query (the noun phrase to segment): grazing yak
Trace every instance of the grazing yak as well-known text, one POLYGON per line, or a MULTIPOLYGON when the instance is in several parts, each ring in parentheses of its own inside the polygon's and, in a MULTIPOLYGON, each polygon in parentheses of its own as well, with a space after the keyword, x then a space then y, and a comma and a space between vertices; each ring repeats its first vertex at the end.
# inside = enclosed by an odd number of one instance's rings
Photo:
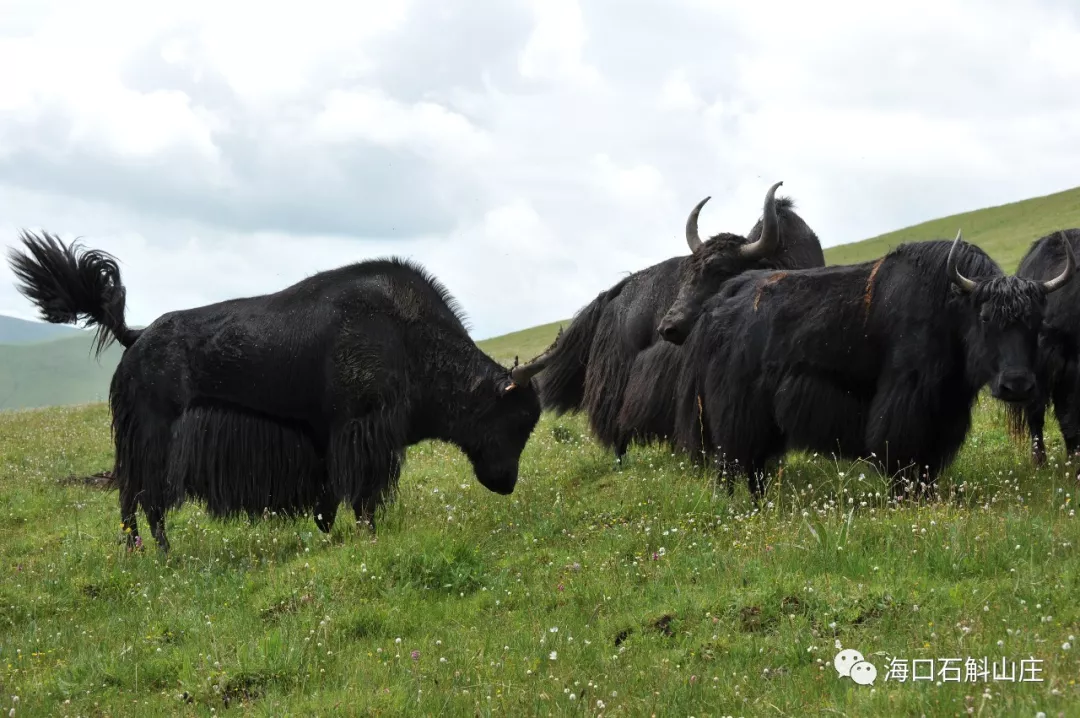
MULTIPOLYGON (((727 279, 749 268, 795 268, 824 266, 824 257, 818 237, 795 212, 790 198, 775 198, 779 181, 766 193, 763 214, 746 237, 724 232, 703 241, 698 233, 698 216, 709 197, 702 200, 691 212, 686 223, 686 239, 692 254, 674 257, 632 274, 600 294, 577 313, 554 347, 541 356, 546 368, 537 378, 543 408, 560 413, 586 411, 593 435, 621 461, 631 441, 646 441, 669 436, 673 428, 673 414, 652 414, 637 424, 620 415, 630 383, 634 384, 633 392, 671 396, 673 387, 665 385, 669 375, 651 370, 660 353, 665 356, 672 350, 659 344, 658 324, 676 297, 680 286, 692 283, 703 293, 714 291, 727 279)), ((679 330, 689 331, 690 323, 684 321, 679 330)))
POLYGON ((961 241, 960 232, 954 241, 936 240, 900 245, 878 260, 858 264, 793 271, 749 271, 729 281, 709 303, 684 348, 679 385, 676 447, 714 457, 726 469, 747 475, 754 498, 760 498, 765 464, 791 450, 831 453, 850 459, 875 457, 893 477, 894 493, 917 478, 932 494, 937 474, 956 456, 970 427, 971 409, 981 388, 988 383, 993 397, 1006 402, 1027 402, 1035 389, 1035 349, 1047 295, 1066 286, 1076 269, 1072 247, 1066 248, 1067 263, 1058 275, 1044 282, 1006 275, 984 251, 961 241))
POLYGON ((329 533, 342 500, 374 531, 374 512, 395 491, 407 446, 429 438, 456 443, 470 460, 478 482, 495 493, 511 494, 517 481, 520 455, 542 411, 530 377, 542 364, 508 370, 483 353, 468 336, 457 303, 436 279, 414 263, 396 258, 365 261, 314 274, 278 292, 166 313, 141 330, 129 328, 125 319, 125 290, 116 260, 104 252, 65 245, 51 234, 21 233, 27 254, 11 251, 10 262, 23 292, 50 323, 74 323, 83 317, 96 331, 98 353, 116 339, 126 348, 109 386, 121 518, 131 546, 140 545, 135 508, 140 504, 161 550, 168 551, 164 522, 166 512, 190 498, 205 501, 211 516, 246 514, 253 519, 267 511, 289 516, 315 512, 318 529, 329 533))
MULTIPOLYGON (((1062 433, 1067 456, 1075 459, 1080 449, 1080 282, 1071 282, 1067 287, 1048 298, 1039 339, 1035 397, 1025 405, 1009 405, 1007 409, 1011 433, 1022 439, 1026 433, 1030 435, 1033 462, 1037 465, 1044 463, 1046 455, 1043 432, 1046 407, 1051 402, 1062 433)), ((1068 229, 1039 238, 1029 247, 1016 272, 1017 276, 1037 280, 1046 280, 1059 274, 1067 262, 1066 243, 1076 252, 1080 249, 1080 229, 1068 229)))

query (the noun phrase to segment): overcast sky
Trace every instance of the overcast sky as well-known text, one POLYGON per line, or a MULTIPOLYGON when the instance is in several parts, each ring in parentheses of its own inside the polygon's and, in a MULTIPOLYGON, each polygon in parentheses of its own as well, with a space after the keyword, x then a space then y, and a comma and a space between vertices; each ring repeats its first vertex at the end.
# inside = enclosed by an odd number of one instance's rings
MULTIPOLYGON (((1072 0, 909 0, 899 3, 781 0, 760 3, 695 0, 396 0, 287 3, 1 0, 0 48, 0 243, 11 246, 20 227, 43 228, 112 252, 122 261, 131 324, 146 324, 165 311, 276 290, 317 271, 389 253, 413 257, 439 276, 464 305, 476 339, 566 317, 626 273, 687 251, 681 228, 698 199, 714 196, 700 218, 703 232, 747 232, 758 218, 765 189, 778 179, 826 246, 853 241, 942 215, 1058 191, 1080 183, 1080 7, 1072 0)), ((0 312, 32 319, 35 311, 15 292, 6 262, 0 271, 0 312)))

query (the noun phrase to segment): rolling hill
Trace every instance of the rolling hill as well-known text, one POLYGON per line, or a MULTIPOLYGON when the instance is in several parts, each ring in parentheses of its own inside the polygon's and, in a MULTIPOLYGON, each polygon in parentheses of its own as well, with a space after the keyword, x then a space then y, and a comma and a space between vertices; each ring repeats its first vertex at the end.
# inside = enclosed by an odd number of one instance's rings
MULTIPOLYGON (((97 361, 90 355, 90 334, 70 327, 59 327, 0 316, 0 410, 27 408, 101 401, 107 396, 109 380, 121 353, 120 347, 113 346, 97 361)), ((1013 272, 1032 240, 1060 228, 1080 226, 1080 191, 1079 187, 1058 193, 936 219, 858 242, 827 248, 824 255, 828 264, 852 263, 879 257, 900 243, 931 238, 951 238, 961 226, 966 239, 980 246, 995 258, 1007 272, 1013 272)), ((539 354, 553 339, 564 320, 477 342, 481 348, 502 363, 510 365, 516 355, 523 362, 539 354)))
POLYGON ((8 316, 0 315, 0 345, 17 344, 23 344, 67 337, 82 337, 86 332, 74 327, 63 325, 56 325, 43 322, 30 321, 8 316))

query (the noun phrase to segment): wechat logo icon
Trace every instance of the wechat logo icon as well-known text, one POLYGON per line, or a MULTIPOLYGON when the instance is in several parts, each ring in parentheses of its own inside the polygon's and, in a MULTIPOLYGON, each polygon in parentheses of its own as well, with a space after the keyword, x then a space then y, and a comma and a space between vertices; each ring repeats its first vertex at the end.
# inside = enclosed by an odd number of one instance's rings
POLYGON ((877 669, 873 664, 867 661, 861 652, 853 649, 844 649, 837 654, 834 659, 834 666, 840 678, 849 678, 859 685, 872 685, 877 677, 877 669))

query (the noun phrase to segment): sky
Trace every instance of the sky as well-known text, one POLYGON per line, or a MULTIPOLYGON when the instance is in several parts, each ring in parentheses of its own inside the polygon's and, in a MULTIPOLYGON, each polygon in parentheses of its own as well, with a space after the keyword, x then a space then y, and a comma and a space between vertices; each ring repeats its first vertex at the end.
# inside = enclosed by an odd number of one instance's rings
MULTIPOLYGON (((748 232, 760 215, 764 192, 777 180, 827 248, 941 216, 1080 186, 1080 6, 1071 0, 907 0, 902 3, 784 0, 760 3, 695 0, 307 0, 302 3, 0 0, 0 245, 14 246, 19 229, 46 230, 117 255, 128 292, 128 323, 144 325, 166 311, 275 291, 323 269, 390 254, 411 257, 436 275, 461 302, 477 339, 566 318, 624 275, 672 256, 689 253, 682 233, 688 211, 706 194, 713 197, 700 216, 702 233, 748 232)), ((34 319, 35 309, 16 292, 6 261, 0 269, 0 313, 34 319)))

